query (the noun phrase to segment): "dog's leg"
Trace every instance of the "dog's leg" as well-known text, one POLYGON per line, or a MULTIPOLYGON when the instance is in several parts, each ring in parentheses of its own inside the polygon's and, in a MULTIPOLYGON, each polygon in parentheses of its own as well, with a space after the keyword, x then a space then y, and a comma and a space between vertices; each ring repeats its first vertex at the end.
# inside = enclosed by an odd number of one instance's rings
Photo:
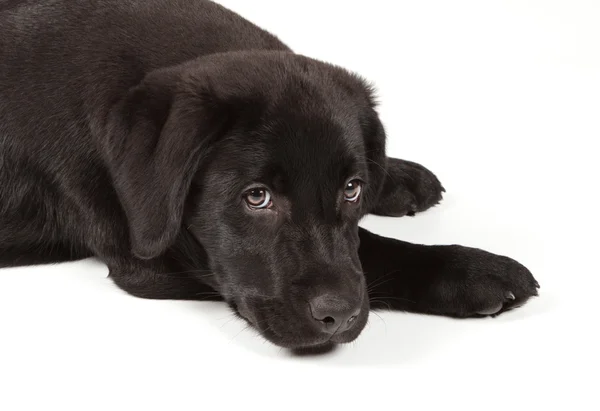
POLYGON ((393 239, 381 237, 360 228, 360 245, 359 254, 366 278, 371 308, 384 308, 457 317, 467 317, 497 314, 524 304, 529 298, 538 294, 539 285, 527 268, 510 258, 493 254, 477 249, 454 245, 446 246, 429 246, 412 244, 393 239))
POLYGON ((219 294, 212 288, 200 281, 201 277, 209 274, 203 270, 188 270, 165 257, 149 260, 141 260, 133 258, 110 259, 107 263, 109 270, 109 275, 118 287, 130 294, 141 298, 156 299, 199 300, 222 300, 219 294))
POLYGON ((424 211, 429 208, 439 203, 442 198, 442 192, 445 191, 437 177, 430 171, 421 165, 413 162, 392 158, 388 158, 386 172, 386 179, 378 201, 376 205, 371 211, 373 214, 398 217, 407 215, 411 216, 418 212, 424 211))

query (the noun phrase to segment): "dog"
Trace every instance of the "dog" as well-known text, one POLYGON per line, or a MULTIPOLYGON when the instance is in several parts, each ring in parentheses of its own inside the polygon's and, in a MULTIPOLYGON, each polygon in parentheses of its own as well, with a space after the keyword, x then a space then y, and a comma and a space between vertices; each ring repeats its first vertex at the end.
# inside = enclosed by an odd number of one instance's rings
POLYGON ((276 37, 219 5, 202 0, 2 0, 0 6, 0 267, 60 262, 95 257, 107 264, 113 283, 133 296, 155 299, 223 300, 271 342, 292 349, 346 343, 356 339, 366 324, 370 309, 383 308, 464 318, 499 314, 521 305, 538 293, 539 285, 527 268, 510 258, 463 246, 425 246, 384 238, 359 227, 359 220, 368 213, 398 217, 417 214, 439 203, 444 189, 435 175, 420 164, 385 156, 386 134, 376 110, 373 88, 361 77, 345 69, 295 53, 276 37))

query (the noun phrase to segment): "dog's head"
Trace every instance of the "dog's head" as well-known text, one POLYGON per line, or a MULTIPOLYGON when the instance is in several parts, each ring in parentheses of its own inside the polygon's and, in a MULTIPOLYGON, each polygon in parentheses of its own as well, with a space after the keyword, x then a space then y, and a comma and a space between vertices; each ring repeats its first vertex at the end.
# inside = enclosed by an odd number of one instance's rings
POLYGON ((253 324, 267 339, 286 347, 314 346, 330 342, 348 342, 357 337, 368 319, 368 297, 358 253, 358 221, 376 201, 385 173, 385 140, 383 128, 377 116, 369 87, 359 78, 339 68, 286 52, 242 52, 217 55, 151 73, 140 85, 131 90, 115 111, 112 137, 107 146, 115 185, 128 217, 133 253, 140 258, 155 258, 172 246, 180 230, 189 230, 207 254, 212 277, 209 281, 243 317, 253 324))

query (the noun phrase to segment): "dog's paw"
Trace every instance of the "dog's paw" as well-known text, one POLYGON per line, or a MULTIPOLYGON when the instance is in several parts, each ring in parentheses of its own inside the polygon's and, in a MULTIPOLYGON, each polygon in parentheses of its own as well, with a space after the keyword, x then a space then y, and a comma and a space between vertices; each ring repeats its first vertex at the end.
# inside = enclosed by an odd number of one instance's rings
POLYGON ((507 257, 495 255, 481 250, 457 246, 451 246, 451 257, 446 263, 447 265, 443 275, 436 279, 432 285, 429 303, 429 310, 434 313, 457 317, 472 317, 493 316, 521 306, 530 298, 538 295, 539 284, 528 269, 521 264, 507 257))
POLYGON ((397 170, 406 174, 405 180, 408 188, 414 196, 416 200, 416 212, 422 212, 436 205, 442 200, 445 190, 436 175, 426 168, 419 164, 407 161, 404 161, 397 165, 397 170))
POLYGON ((387 174, 385 183, 377 205, 371 213, 381 215, 399 217, 407 215, 412 216, 419 212, 427 210, 440 202, 442 198, 442 194, 445 190, 438 179, 431 171, 419 164, 413 162, 392 158, 388 158, 387 174))

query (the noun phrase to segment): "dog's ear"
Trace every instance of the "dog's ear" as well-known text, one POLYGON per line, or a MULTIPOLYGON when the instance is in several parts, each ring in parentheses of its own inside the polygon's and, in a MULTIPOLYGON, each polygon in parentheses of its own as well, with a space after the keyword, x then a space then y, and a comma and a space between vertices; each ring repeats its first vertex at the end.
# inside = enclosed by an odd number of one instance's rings
POLYGON ((197 88, 191 90, 190 84, 185 84, 177 71, 160 71, 149 74, 141 83, 130 90, 124 98, 113 108, 109 118, 109 130, 105 150, 108 165, 116 191, 127 218, 132 252, 136 257, 146 259, 157 257, 165 251, 174 241, 181 228, 185 201, 198 166, 219 130, 218 120, 208 92, 202 92, 197 88))

